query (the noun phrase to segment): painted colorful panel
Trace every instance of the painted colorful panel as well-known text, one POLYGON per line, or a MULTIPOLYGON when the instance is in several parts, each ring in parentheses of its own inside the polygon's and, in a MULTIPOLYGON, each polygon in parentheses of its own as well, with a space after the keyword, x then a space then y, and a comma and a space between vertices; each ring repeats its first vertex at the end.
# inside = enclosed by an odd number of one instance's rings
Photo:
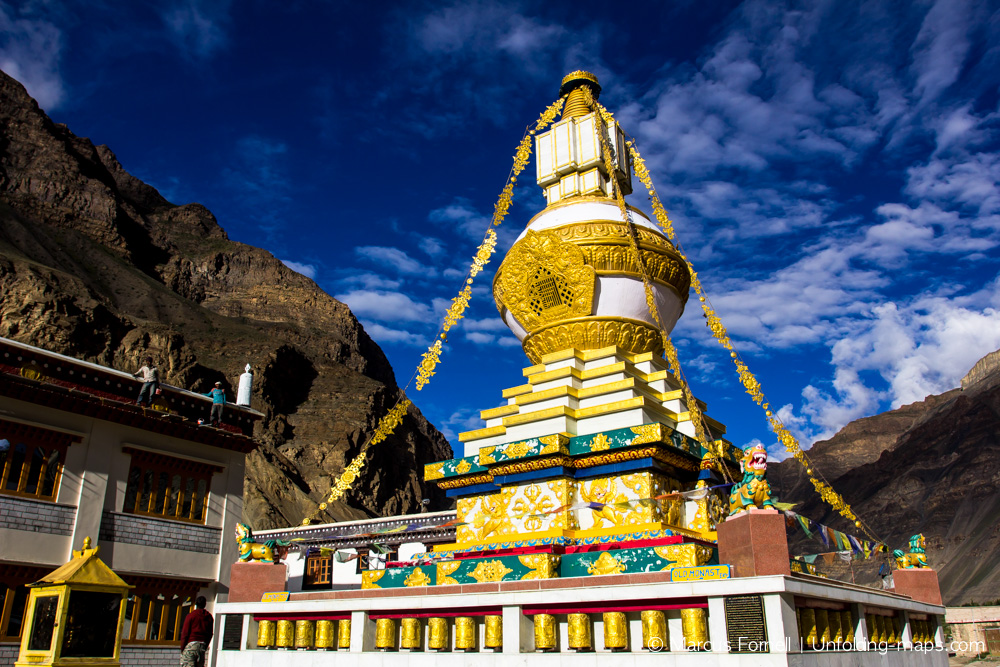
POLYGON ((558 576, 559 556, 548 554, 530 554, 523 555, 492 557, 438 562, 436 566, 437 585, 467 584, 554 578, 558 576))
POLYGON ((367 570, 362 573, 362 589, 434 586, 436 579, 436 571, 433 565, 392 568, 381 570, 367 570))
POLYGON ((714 552, 713 548, 697 544, 685 544, 656 547, 648 547, 569 554, 563 555, 560 570, 560 577, 571 577, 663 571, 669 571, 676 567, 692 567, 706 564, 713 558, 714 552))
POLYGON ((425 465, 424 477, 425 481, 430 481, 473 474, 486 472, 485 468, 479 465, 477 455, 472 456, 442 461, 425 465))
POLYGON ((479 450, 478 457, 479 464, 485 466, 546 455, 557 454, 568 454, 570 437, 560 434, 553 434, 537 438, 509 443, 503 445, 483 447, 479 450))

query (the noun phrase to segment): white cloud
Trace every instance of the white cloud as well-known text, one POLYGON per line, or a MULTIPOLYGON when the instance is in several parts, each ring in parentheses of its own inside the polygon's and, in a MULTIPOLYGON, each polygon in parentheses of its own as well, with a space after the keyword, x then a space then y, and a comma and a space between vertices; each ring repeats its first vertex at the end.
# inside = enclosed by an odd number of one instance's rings
POLYGON ((465 329, 471 331, 505 332, 509 329, 498 314, 494 317, 488 317, 481 319, 476 319, 466 318, 461 321, 460 326, 465 329))
POLYGON ((466 236, 478 240, 482 238, 489 227, 491 218, 479 213, 468 199, 458 196, 453 202, 445 206, 432 210, 428 215, 429 221, 451 229, 457 230, 466 236))
POLYGON ((464 445, 458 441, 459 433, 482 428, 485 422, 480 418, 478 409, 463 408, 455 411, 440 423, 435 424, 441 432, 452 444, 457 456, 464 456, 464 445))
POLYGON ((59 64, 62 47, 62 32, 51 22, 24 15, 19 16, 5 4, 0 1, 0 69, 19 81, 42 108, 50 112, 59 107, 65 97, 66 90, 60 73, 59 64))
POLYGON ((212 0, 208 1, 190 0, 181 0, 161 14, 170 38, 185 57, 200 59, 208 58, 227 44, 227 38, 224 26, 227 20, 229 0, 212 0))
POLYGON ((386 278, 383 276, 370 272, 362 271, 352 272, 348 275, 338 280, 338 284, 349 285, 359 285, 367 290, 396 290, 402 285, 401 281, 386 278))
POLYGON ((289 260, 280 260, 286 267, 311 279, 316 279, 317 269, 315 265, 302 263, 289 260))
POLYGON ((358 318, 369 318, 385 322, 397 322, 401 321, 418 322, 429 322, 433 320, 433 313, 428 305, 414 301, 408 296, 402 293, 360 289, 341 294, 334 295, 336 299, 347 304, 358 318))
POLYGON ((479 345, 485 345, 492 344, 496 339, 496 335, 473 331, 466 331, 465 336, 466 340, 479 345))
POLYGON ((423 264, 411 257, 404 251, 397 248, 380 246, 364 246, 355 248, 355 254, 382 266, 389 267, 402 274, 419 275, 430 278, 437 275, 436 270, 423 264))
POLYGON ((421 334, 398 329, 389 328, 376 322, 361 320, 362 324, 367 333, 379 344, 391 343, 419 347, 426 347, 429 343, 427 336, 421 334))
POLYGON ((432 257, 435 257, 441 254, 445 251, 445 247, 442 241, 428 236, 423 236, 419 242, 418 246, 424 253, 432 257))

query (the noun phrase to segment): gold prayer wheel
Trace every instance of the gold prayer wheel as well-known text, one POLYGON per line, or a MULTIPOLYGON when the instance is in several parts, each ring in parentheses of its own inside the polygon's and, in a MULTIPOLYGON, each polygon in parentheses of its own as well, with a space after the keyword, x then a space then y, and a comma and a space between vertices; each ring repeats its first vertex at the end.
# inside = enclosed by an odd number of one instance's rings
POLYGON ((889 642, 895 644, 901 642, 901 636, 900 619, 897 617, 887 617, 887 623, 890 636, 889 642))
POLYGON ((883 617, 879 615, 873 615, 872 618, 874 630, 872 632, 873 641, 877 643, 882 643, 887 641, 886 630, 883 617))
POLYGON ((813 647, 818 642, 817 627, 815 609, 811 608, 800 608, 800 634, 803 650, 813 647))
POLYGON ((592 649, 592 631, 590 618, 588 614, 584 613, 570 613, 567 618, 568 622, 568 644, 569 648, 577 651, 586 651, 592 649))
POLYGON ((556 639, 556 624, 554 615, 548 614, 535 614, 533 618, 535 647, 535 651, 550 651, 556 649, 557 644, 556 639))
POLYGON ((448 650, 450 636, 447 618, 433 617, 428 620, 428 646, 431 650, 442 651, 448 650))
POLYGON ((911 619, 910 623, 911 635, 911 641, 918 643, 924 643, 922 625, 923 621, 911 619))
POLYGON ((277 621, 276 630, 276 644, 277 648, 294 648, 295 625, 294 621, 282 619, 277 621))
POLYGON ((841 623, 841 616, 839 611, 829 611, 828 614, 830 630, 830 642, 839 643, 843 641, 843 633, 841 623))
POLYGON ((276 635, 276 622, 272 620, 261 620, 258 624, 258 629, 257 644, 258 648, 273 648, 275 643, 276 635))
POLYGON ((503 643, 503 619, 501 615, 487 615, 485 618, 485 648, 497 650, 502 649, 503 643))
POLYGON ((830 642, 830 631, 829 614, 826 609, 816 609, 815 611, 817 631, 818 638, 817 643, 822 646, 824 646, 830 642))
POLYGON ((653 610, 641 611, 641 617, 643 640, 643 648, 652 651, 669 651, 669 645, 667 625, 665 615, 663 611, 653 610))
POLYGON ((394 619, 384 618, 376 620, 376 639, 375 643, 376 649, 383 650, 396 650, 396 625, 394 619))
POLYGON ((315 628, 315 622, 310 620, 297 620, 295 623, 295 649, 312 649, 314 644, 315 628))
POLYGON ((844 642, 848 642, 853 644, 855 637, 855 632, 854 621, 851 612, 847 610, 841 611, 841 625, 844 636, 844 642))
POLYGON ((682 628, 684 639, 685 648, 694 647, 699 650, 703 650, 705 643, 709 641, 707 622, 707 613, 705 609, 701 608, 689 608, 681 610, 682 628))
POLYGON ((337 644, 339 648, 345 649, 349 649, 351 644, 351 619, 342 619, 338 621, 337 640, 337 644))
POLYGON ((455 650, 473 651, 476 649, 477 629, 476 620, 471 617, 455 617, 455 650))
POLYGON ((336 648, 335 644, 334 621, 330 620, 317 620, 315 626, 315 647, 318 649, 323 649, 327 650, 336 648))
POLYGON ((628 650, 628 624, 626 616, 624 612, 604 612, 603 616, 604 636, 604 645, 607 650, 628 650))
POLYGON ((403 618, 401 625, 401 647, 405 649, 414 650, 421 650, 423 642, 423 634, 420 619, 416 618, 403 618))

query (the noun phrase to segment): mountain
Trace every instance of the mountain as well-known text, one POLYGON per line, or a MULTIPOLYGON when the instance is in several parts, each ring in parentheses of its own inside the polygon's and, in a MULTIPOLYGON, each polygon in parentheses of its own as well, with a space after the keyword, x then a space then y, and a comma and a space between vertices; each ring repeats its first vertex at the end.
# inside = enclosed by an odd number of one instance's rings
MULTIPOLYGON (((893 548, 906 549, 910 535, 923 532, 927 540, 927 558, 938 572, 946 605, 996 600, 1000 583, 1000 437, 1000 350, 984 357, 962 381, 962 387, 879 415, 851 422, 832 438, 815 444, 808 452, 814 465, 875 532, 893 548)), ((816 496, 801 466, 793 459, 769 465, 768 477, 780 501, 799 503, 795 511, 845 532, 859 535, 859 531, 833 512, 816 496)), ((856 564, 854 574, 860 583, 875 581, 878 561, 856 564)), ((825 551, 819 543, 799 536, 790 545, 794 553, 813 553, 825 551)), ((847 566, 834 564, 830 574, 851 577, 847 566)))
MULTIPOLYGON (((256 437, 262 446, 247 460, 244 518, 255 529, 295 525, 313 509, 401 393, 387 359, 346 306, 326 294, 311 280, 291 270, 267 251, 230 240, 209 210, 198 204, 175 205, 126 171, 109 148, 74 135, 66 126, 52 122, 17 81, 0 72, 0 336, 123 370, 135 371, 148 351, 158 360, 164 382, 203 392, 221 380, 230 398, 246 362, 256 369, 253 406, 266 413, 256 437)), ((451 457, 450 445, 414 406, 394 434, 377 448, 358 482, 343 502, 332 503, 324 518, 340 520, 418 511, 425 497, 433 510, 449 504, 437 487, 422 484, 423 464, 451 457)))

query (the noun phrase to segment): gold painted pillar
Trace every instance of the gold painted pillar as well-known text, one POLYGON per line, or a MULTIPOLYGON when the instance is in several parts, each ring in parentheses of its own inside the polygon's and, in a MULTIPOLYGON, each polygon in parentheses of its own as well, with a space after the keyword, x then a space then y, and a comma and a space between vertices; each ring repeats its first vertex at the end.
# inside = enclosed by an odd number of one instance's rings
POLYGON ((471 617, 455 617, 455 650, 475 651, 477 642, 477 626, 475 618, 471 617))
POLYGON ((428 648, 437 651, 447 651, 449 647, 450 637, 448 622, 446 618, 437 617, 433 617, 428 620, 428 648))
POLYGON ((556 624, 554 615, 548 614, 535 614, 533 618, 535 646, 535 651, 550 651, 555 650, 557 645, 556 634, 556 624))
POLYGON ((604 645, 606 649, 616 651, 627 650, 629 646, 628 637, 628 624, 626 616, 624 612, 604 612, 603 616, 604 636, 604 645))
POLYGON ((334 632, 334 621, 330 620, 317 620, 315 626, 315 648, 327 650, 336 648, 335 643, 336 638, 334 632))
POLYGON ((384 618, 376 620, 376 638, 375 643, 376 649, 388 651, 396 649, 396 625, 394 619, 384 618))
POLYGON ((485 618, 485 648, 492 649, 498 651, 502 649, 503 643, 503 620, 501 615, 487 615, 485 618))
POLYGON ((709 640, 707 622, 707 611, 703 608, 689 608, 681 610, 682 627, 682 631, 684 638, 684 643, 686 648, 694 647, 698 650, 703 650, 705 643, 709 640))
POLYGON ((569 648, 577 651, 588 651, 592 649, 592 631, 590 618, 588 614, 584 613, 570 613, 567 618, 568 626, 568 644, 569 648))
POLYGON ((257 644, 258 648, 274 648, 276 637, 276 622, 272 620, 262 620, 258 622, 258 629, 257 644))
POLYGON ((641 617, 643 637, 643 648, 647 650, 656 651, 669 651, 669 644, 668 629, 664 612, 656 610, 641 611, 641 617))

